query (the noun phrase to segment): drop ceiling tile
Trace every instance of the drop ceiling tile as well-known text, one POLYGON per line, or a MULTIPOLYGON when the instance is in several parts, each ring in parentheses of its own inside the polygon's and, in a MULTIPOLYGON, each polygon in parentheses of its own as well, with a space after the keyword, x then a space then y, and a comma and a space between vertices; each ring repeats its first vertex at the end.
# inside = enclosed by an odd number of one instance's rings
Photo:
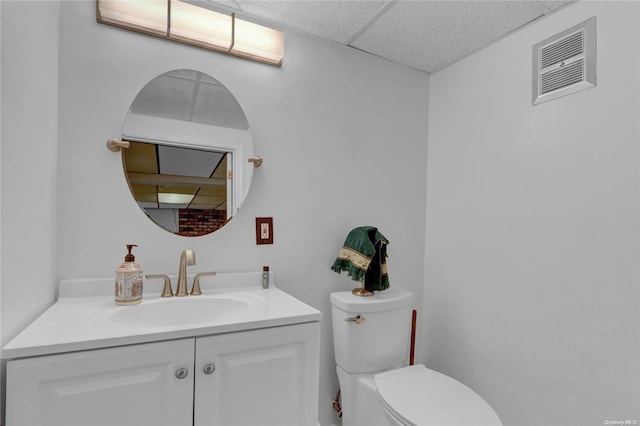
POLYGON ((358 0, 207 0, 214 4, 247 19, 257 18, 259 23, 310 34, 348 45, 366 52, 429 72, 437 70, 492 43, 512 31, 558 8, 577 0, 497 0, 398 0, 380 1, 358 0))
POLYGON ((160 167, 159 173, 163 174, 183 176, 210 177, 216 166, 224 154, 219 152, 196 150, 170 146, 158 145, 158 160, 160 167))
POLYGON ((551 11, 577 0, 554 1, 553 1, 542 0, 537 2, 539 3, 547 9, 547 11, 551 11))
POLYGON ((150 143, 130 142, 129 148, 123 151, 127 172, 158 173, 158 169, 155 145, 150 143))
POLYGON ((208 195, 221 197, 226 198, 226 186, 218 186, 214 187, 201 187, 198 192, 198 195, 208 195))
POLYGON ((291 0, 269 1, 253 1, 238 0, 234 1, 215 2, 227 7, 240 10, 248 14, 257 16, 279 24, 341 43, 346 43, 361 28, 387 5, 390 1, 340 1, 326 0, 304 1, 291 0))
POLYGON ((399 1, 350 44, 354 47, 429 72, 435 71, 450 63, 486 46, 502 36, 543 15, 548 12, 548 8, 540 2, 534 1, 399 1))

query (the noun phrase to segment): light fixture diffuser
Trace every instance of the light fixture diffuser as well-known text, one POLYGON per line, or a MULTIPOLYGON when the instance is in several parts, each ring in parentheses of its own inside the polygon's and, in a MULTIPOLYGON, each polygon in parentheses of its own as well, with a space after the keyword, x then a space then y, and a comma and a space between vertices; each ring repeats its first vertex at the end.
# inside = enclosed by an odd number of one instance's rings
POLYGON ((194 197, 193 194, 169 193, 165 193, 159 192, 158 195, 158 202, 162 204, 183 204, 187 205, 191 202, 194 197))
POLYGON ((232 48, 232 52, 241 56, 251 58, 257 58, 275 65, 280 65, 283 57, 283 33, 279 31, 240 19, 235 18, 234 33, 234 43, 232 48))
POLYGON ((167 32, 168 22, 168 0, 99 0, 97 3, 97 22, 155 35, 165 36, 167 32))
POLYGON ((171 23, 169 33, 169 37, 197 45, 204 44, 203 47, 212 48, 216 50, 228 51, 231 46, 232 36, 232 16, 220 13, 177 0, 171 0, 171 23))
POLYGON ((280 31, 237 18, 233 14, 229 15, 180 0, 96 0, 96 22, 159 37, 264 63, 282 66, 284 34, 280 31))

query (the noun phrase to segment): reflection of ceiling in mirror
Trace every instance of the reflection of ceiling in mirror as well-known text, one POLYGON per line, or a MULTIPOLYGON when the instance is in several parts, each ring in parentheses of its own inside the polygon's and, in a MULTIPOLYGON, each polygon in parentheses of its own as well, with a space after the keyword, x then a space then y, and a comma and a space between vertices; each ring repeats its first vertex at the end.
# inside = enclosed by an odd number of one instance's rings
POLYGON ((236 99, 223 85, 213 78, 201 72, 192 70, 175 70, 159 76, 146 85, 139 93, 132 104, 130 111, 136 114, 187 121, 235 129, 248 130, 249 126, 243 111, 236 99))
POLYGON ((157 145, 157 157, 159 168, 159 173, 164 174, 186 176, 211 177, 215 169, 224 155, 222 152, 196 150, 170 146, 157 145))
POLYGON ((126 173, 133 194, 140 207, 147 209, 209 209, 226 210, 227 196, 227 162, 226 153, 174 147, 132 141, 129 148, 123 151, 124 155, 123 159, 126 173))

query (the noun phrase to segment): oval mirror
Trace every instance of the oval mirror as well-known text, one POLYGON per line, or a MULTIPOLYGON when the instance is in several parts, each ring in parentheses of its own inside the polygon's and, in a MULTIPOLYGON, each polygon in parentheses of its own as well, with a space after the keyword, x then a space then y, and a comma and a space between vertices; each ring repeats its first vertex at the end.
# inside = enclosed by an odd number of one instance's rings
POLYGON ((226 224, 238 210, 246 197, 252 177, 254 165, 247 160, 253 156, 253 146, 246 116, 234 96, 219 81, 202 72, 182 69, 168 72, 153 79, 136 96, 125 118, 122 140, 130 143, 130 147, 122 150, 123 166, 132 195, 139 206, 152 221, 169 232, 183 236, 201 236, 213 232, 226 224))

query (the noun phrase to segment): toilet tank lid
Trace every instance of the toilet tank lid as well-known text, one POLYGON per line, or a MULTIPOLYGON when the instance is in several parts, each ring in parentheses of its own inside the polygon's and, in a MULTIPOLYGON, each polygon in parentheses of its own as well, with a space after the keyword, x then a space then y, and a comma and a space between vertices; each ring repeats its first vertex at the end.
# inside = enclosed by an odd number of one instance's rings
POLYGON ((413 299, 413 295, 410 291, 397 287, 392 287, 384 291, 376 291, 373 296, 365 297, 353 295, 351 291, 335 292, 330 294, 330 301, 332 305, 348 313, 377 312, 392 310, 409 305, 413 299))

